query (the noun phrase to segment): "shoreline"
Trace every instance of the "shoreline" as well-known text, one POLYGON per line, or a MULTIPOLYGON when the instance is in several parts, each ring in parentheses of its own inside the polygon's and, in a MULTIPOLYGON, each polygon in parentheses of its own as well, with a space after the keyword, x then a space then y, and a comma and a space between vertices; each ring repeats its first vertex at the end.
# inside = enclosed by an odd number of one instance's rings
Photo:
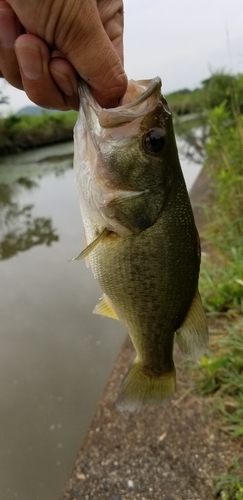
POLYGON ((0 154, 4 156, 25 151, 58 143, 73 140, 73 130, 77 117, 77 112, 73 111, 66 111, 68 112, 46 113, 35 115, 12 115, 2 120, 0 116, 0 154))
POLYGON ((10 143, 0 147, 0 156, 5 157, 14 154, 22 153, 36 149, 57 144, 73 141, 73 131, 67 131, 69 132, 64 131, 63 133, 59 133, 59 135, 54 135, 47 138, 43 141, 43 137, 38 140, 36 137, 33 142, 27 137, 21 145, 17 144, 10 143))

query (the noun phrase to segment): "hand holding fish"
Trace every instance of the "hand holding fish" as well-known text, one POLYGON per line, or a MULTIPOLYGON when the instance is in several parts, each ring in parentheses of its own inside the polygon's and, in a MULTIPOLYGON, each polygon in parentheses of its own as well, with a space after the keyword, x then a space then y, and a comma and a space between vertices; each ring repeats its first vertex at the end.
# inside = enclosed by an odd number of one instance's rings
POLYGON ((123 60, 123 0, 84 0, 80 2, 76 0, 67 0, 63 2, 59 0, 0 0, 0 75, 16 88, 23 89, 31 100, 40 106, 55 109, 78 109, 79 102, 77 86, 78 75, 88 82, 95 98, 102 107, 116 107, 126 90, 127 80, 122 64, 123 60))

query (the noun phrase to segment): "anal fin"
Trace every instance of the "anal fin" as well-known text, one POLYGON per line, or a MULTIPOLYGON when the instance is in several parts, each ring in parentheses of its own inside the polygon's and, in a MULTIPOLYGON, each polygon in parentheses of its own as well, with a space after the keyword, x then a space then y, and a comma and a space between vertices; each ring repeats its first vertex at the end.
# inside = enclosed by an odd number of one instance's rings
POLYGON ((184 354, 188 355, 191 359, 195 361, 202 356, 205 352, 208 346, 208 329, 206 316, 203 307, 200 295, 198 289, 192 301, 190 308, 184 321, 178 330, 177 330, 175 338, 179 347, 184 354))
POLYGON ((97 314, 109 317, 115 319, 119 320, 118 316, 117 315, 113 309, 106 295, 104 294, 101 299, 100 301, 95 307, 93 311, 94 314, 97 314))

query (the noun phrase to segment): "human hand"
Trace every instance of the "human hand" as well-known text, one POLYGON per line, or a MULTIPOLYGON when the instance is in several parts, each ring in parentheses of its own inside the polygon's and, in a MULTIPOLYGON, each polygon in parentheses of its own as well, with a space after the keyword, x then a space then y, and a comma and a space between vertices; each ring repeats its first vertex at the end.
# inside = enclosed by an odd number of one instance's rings
POLYGON ((123 0, 41 0, 0 0, 0 75, 16 88, 23 89, 32 101, 42 107, 64 110, 69 109, 78 109, 79 103, 77 88, 78 76, 82 77, 90 86, 96 99, 102 107, 116 107, 126 91, 127 80, 123 67, 123 0))

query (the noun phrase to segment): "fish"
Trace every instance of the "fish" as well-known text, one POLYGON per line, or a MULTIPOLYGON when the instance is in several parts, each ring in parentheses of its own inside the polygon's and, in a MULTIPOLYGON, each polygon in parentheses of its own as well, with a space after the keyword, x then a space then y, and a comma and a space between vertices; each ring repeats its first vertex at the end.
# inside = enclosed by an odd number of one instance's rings
POLYGON ((74 128, 74 170, 85 235, 86 247, 75 259, 85 258, 104 294, 93 312, 121 321, 128 331, 136 352, 136 356, 118 391, 117 405, 120 410, 138 411, 151 404, 159 404, 173 395, 176 389, 176 373, 173 357, 174 339, 184 354, 195 361, 207 350, 208 340, 207 322, 198 288, 200 265, 200 242, 179 159, 173 127, 171 110, 161 92, 161 79, 157 77, 150 80, 130 81, 123 103, 119 107, 107 109, 100 107, 93 97, 89 87, 84 81, 80 83, 80 107, 77 122, 74 128))

